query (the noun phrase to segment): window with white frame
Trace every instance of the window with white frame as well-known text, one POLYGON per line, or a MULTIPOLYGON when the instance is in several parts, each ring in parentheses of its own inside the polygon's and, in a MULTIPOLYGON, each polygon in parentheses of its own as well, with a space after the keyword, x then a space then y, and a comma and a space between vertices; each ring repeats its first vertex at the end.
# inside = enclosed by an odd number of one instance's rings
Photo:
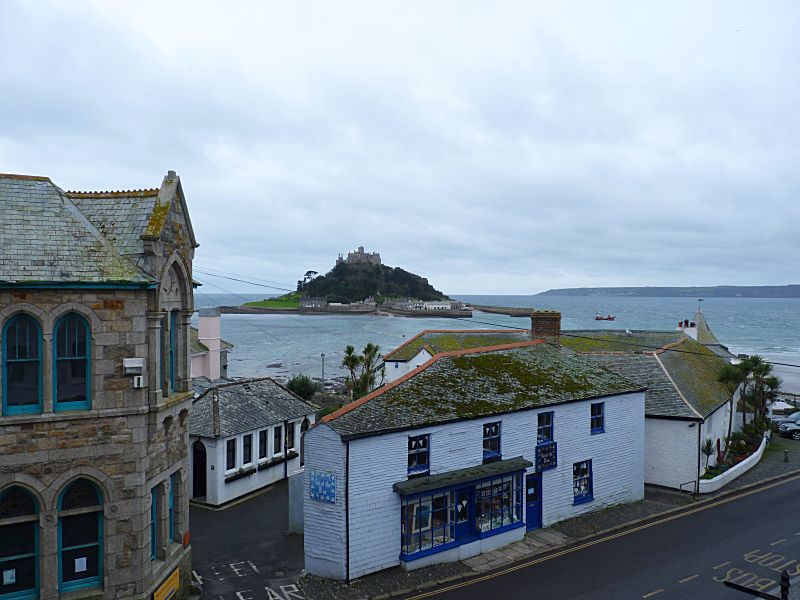
POLYGON ((573 464, 573 482, 574 504, 579 504, 593 500, 592 460, 587 460, 573 464))
POLYGON ((591 434, 604 433, 604 402, 600 402, 598 403, 592 403, 590 410, 590 422, 591 434))
POLYGON ((286 449, 290 450, 294 449, 295 445, 295 422, 288 422, 286 428, 286 449))
POLYGON ((231 470, 236 468, 236 439, 231 439, 226 441, 226 470, 231 470))
POLYGON ((490 462, 501 458, 501 422, 494 422, 483 425, 483 462, 490 462))
POLYGON ((242 464, 248 464, 252 462, 252 441, 253 437, 252 434, 247 434, 243 436, 243 441, 242 464))
POLYGON ((282 444, 282 425, 275 425, 273 432, 273 455, 282 455, 283 451, 282 444))
POLYGON ((258 444, 259 444, 258 455, 259 460, 268 458, 268 430, 264 429, 264 430, 259 431, 258 444))
POLYGON ((408 436, 408 465, 407 474, 412 475, 426 474, 430 472, 429 435, 425 434, 426 435, 408 436))

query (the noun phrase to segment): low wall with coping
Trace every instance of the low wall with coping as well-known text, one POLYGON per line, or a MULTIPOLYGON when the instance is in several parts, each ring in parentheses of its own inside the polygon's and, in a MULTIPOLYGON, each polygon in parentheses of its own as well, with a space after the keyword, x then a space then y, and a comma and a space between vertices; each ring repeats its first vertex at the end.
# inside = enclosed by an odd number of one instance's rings
POLYGON ((749 470, 759 462, 767 445, 768 437, 765 435, 757 451, 747 458, 719 475, 711 479, 701 479, 699 483, 699 494, 705 494, 710 493, 720 489, 741 475, 749 470))

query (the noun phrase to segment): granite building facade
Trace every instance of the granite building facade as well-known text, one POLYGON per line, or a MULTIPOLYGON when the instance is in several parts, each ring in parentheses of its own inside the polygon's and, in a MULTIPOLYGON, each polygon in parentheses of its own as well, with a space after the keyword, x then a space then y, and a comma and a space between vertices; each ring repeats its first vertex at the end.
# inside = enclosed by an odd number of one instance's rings
POLYGON ((46 177, 0 175, 0 340, 2 348, 0 434, 0 598, 161 598, 186 596, 191 572, 188 513, 188 416, 192 398, 189 355, 189 322, 193 309, 192 260, 196 243, 179 177, 170 170, 159 188, 121 192, 64 192, 46 177))

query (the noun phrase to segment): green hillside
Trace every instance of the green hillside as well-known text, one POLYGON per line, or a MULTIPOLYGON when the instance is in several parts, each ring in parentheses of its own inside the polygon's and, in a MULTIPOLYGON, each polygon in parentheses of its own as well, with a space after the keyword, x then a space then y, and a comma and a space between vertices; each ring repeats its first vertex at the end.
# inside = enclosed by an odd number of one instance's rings
POLYGON ((448 299, 445 295, 431 286, 426 279, 397 267, 393 268, 383 265, 339 263, 327 274, 300 285, 299 291, 303 296, 326 297, 329 302, 353 302, 362 300, 370 296, 376 297, 406 297, 427 300, 448 299))

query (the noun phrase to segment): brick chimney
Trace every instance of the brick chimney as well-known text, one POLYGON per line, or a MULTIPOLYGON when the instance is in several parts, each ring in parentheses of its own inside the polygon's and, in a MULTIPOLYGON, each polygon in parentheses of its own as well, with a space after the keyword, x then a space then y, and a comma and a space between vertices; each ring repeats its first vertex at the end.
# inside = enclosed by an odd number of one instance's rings
POLYGON ((531 336, 537 339, 541 338, 553 342, 559 343, 560 337, 561 313, 558 311, 536 310, 531 313, 531 336))

